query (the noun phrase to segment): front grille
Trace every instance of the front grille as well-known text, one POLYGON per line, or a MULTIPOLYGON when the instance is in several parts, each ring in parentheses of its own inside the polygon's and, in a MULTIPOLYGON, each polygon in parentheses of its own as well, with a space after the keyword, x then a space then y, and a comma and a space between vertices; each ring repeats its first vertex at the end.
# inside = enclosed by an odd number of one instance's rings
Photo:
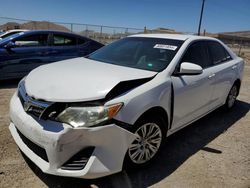
POLYGON ((22 140, 26 145, 29 149, 30 149, 38 156, 47 162, 48 162, 48 159, 45 149, 44 149, 39 146, 35 144, 27 138, 17 129, 17 131, 19 135, 22 140))
POLYGON ((78 153, 75 155, 65 163, 62 165, 61 169, 64 170, 80 170, 84 169, 84 168, 86 165, 89 159, 93 152, 94 148, 95 147, 89 147, 87 148, 86 148, 82 150, 78 153))
POLYGON ((46 102, 38 100, 35 99, 27 95, 24 84, 24 81, 22 81, 19 85, 18 92, 18 96, 24 109, 27 113, 35 116, 41 118, 43 115, 45 111, 48 107, 52 105, 52 103, 50 102, 46 102))
POLYGON ((27 109, 27 113, 34 115, 38 117, 40 117, 44 111, 45 109, 38 106, 30 106, 28 110, 27 109))
POLYGON ((24 106, 24 102, 25 102, 23 97, 22 96, 20 91, 18 91, 18 96, 22 105, 23 106, 24 106))

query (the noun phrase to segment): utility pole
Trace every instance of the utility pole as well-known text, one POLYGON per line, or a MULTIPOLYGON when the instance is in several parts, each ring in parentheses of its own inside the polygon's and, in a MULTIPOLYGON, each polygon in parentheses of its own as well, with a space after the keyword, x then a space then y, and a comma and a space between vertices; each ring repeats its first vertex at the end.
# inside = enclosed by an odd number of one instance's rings
POLYGON ((198 35, 200 35, 200 31, 202 19, 204 6, 205 0, 202 0, 202 4, 200 16, 199 24, 198 31, 198 35))

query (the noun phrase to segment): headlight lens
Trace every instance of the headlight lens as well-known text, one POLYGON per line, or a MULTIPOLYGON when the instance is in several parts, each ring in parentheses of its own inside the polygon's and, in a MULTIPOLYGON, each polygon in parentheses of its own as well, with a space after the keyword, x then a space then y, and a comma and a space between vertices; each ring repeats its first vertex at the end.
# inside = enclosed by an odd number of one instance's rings
POLYGON ((69 107, 59 114, 56 119, 58 121, 66 123, 70 125, 75 128, 82 127, 88 127, 93 126, 102 122, 106 120, 108 120, 112 118, 118 113, 121 108, 123 104, 124 103, 118 103, 116 104, 107 106, 103 106, 83 107, 69 107))

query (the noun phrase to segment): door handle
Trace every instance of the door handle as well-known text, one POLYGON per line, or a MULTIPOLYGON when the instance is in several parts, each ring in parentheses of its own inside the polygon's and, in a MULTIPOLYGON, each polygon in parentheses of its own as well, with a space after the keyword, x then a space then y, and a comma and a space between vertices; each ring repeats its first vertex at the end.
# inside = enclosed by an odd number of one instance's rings
POLYGON ((38 55, 43 55, 45 53, 43 52, 37 52, 38 55))
POLYGON ((210 79, 214 77, 216 75, 214 73, 208 76, 209 80, 210 79))
POLYGON ((233 66, 232 67, 233 70, 237 68, 237 65, 235 65, 233 66))
POLYGON ((49 55, 48 54, 48 52, 46 51, 40 51, 42 52, 38 52, 37 54, 43 56, 49 55))

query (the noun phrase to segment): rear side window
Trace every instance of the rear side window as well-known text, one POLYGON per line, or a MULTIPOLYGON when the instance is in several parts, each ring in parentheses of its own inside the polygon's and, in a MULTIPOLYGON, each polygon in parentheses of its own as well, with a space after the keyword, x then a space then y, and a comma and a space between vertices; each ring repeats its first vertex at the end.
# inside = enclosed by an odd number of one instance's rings
POLYGON ((208 44, 209 49, 212 59, 213 64, 218 64, 226 61, 232 59, 231 57, 224 47, 219 43, 214 41, 209 41, 208 44))
POLYGON ((76 45, 76 38, 74 37, 66 36, 58 34, 54 34, 53 37, 53 45, 56 46, 69 46, 76 45))
POLYGON ((191 44, 185 53, 181 61, 182 62, 188 62, 193 63, 199 65, 203 68, 205 68, 211 66, 210 60, 209 58, 208 51, 207 47, 206 42, 200 41, 198 42, 194 42, 196 43, 191 44))
POLYGON ((36 34, 34 35, 27 36, 21 37, 17 38, 19 39, 14 40, 15 44, 20 47, 26 47, 43 46, 47 46, 48 44, 48 34, 36 34))
POLYGON ((78 38, 78 40, 77 44, 80 45, 84 44, 86 41, 86 40, 82 38, 78 38))

